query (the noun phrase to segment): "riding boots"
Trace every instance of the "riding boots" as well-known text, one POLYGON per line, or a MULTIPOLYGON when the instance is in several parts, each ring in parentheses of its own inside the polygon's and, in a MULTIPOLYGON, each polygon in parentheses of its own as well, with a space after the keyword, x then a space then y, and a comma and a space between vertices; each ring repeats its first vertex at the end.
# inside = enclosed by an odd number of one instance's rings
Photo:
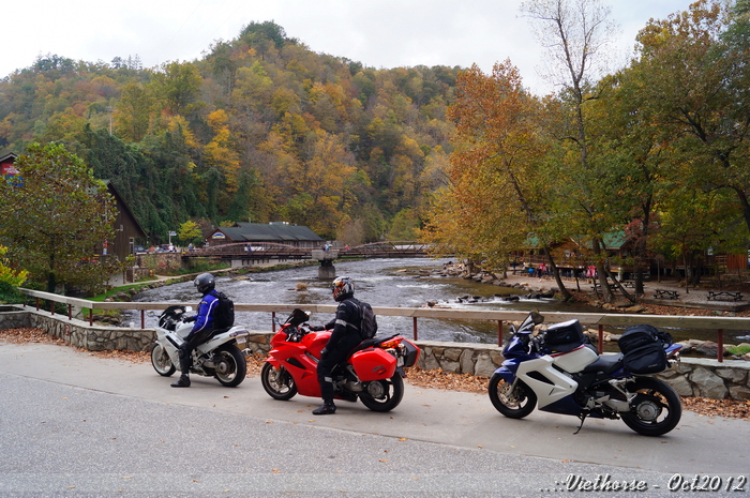
POLYGON ((191 383, 190 379, 189 379, 188 375, 182 374, 177 381, 171 384, 171 387, 180 388, 186 387, 184 388, 190 387, 191 383))
POLYGON ((332 401, 326 401, 323 405, 316 409, 311 412, 315 415, 319 415, 334 414, 336 410, 336 407, 332 401))

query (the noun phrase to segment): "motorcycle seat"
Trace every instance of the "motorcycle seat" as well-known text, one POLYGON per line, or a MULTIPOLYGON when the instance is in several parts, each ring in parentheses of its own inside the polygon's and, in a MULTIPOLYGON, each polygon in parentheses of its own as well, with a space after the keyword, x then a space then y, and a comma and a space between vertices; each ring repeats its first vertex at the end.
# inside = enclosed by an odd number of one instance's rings
POLYGON ((623 366, 623 360, 624 356, 621 352, 620 354, 602 355, 594 362, 584 368, 582 372, 583 374, 594 373, 610 374, 623 366))

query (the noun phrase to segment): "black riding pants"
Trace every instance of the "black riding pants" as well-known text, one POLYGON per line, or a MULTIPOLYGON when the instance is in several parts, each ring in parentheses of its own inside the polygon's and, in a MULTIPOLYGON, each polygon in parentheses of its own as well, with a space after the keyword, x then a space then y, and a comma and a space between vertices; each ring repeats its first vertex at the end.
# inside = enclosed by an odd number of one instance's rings
POLYGON ((211 330, 205 329, 194 334, 193 333, 189 334, 184 343, 180 347, 179 353, 180 361, 180 369, 183 375, 188 375, 192 364, 192 353, 195 348, 207 340, 211 335, 211 330))
POLYGON ((327 352, 326 356, 320 360, 317 366, 317 374, 321 390, 321 396, 324 402, 328 403, 333 402, 334 394, 334 388, 332 376, 332 372, 337 365, 343 364, 351 351, 362 341, 356 336, 342 338, 333 350, 327 352))

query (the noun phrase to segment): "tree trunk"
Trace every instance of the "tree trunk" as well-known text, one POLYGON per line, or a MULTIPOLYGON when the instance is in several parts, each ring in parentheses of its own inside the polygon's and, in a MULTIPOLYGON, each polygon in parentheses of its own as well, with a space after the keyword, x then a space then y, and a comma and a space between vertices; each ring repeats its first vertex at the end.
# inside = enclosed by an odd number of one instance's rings
POLYGON ((548 261, 553 273, 556 283, 561 294, 562 300, 566 302, 571 300, 572 296, 565 286, 561 278, 558 267, 557 267, 553 257, 552 256, 548 246, 545 245, 544 249, 547 256, 548 261))

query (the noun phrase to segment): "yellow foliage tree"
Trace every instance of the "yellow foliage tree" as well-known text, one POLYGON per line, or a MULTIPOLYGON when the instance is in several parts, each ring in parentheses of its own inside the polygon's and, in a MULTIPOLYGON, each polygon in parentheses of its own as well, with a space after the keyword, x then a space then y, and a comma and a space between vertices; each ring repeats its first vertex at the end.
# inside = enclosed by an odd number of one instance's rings
POLYGON ((236 192, 239 184, 239 178, 240 164, 239 155, 232 147, 230 130, 228 124, 228 117, 224 110, 220 109, 210 113, 207 118, 209 126, 213 129, 215 136, 203 149, 205 161, 208 165, 216 167, 223 172, 227 186, 227 192, 233 193, 236 192))

